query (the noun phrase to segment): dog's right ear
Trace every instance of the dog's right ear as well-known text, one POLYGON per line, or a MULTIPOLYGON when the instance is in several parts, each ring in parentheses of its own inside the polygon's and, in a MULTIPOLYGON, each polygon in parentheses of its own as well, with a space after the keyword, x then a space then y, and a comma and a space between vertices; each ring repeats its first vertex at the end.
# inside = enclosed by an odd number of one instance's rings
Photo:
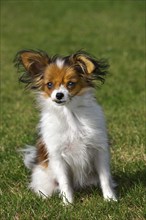
POLYGON ((27 84, 27 86, 28 86, 33 89, 36 88, 40 87, 42 82, 44 69, 45 69, 50 62, 50 59, 47 54, 43 51, 25 50, 21 51, 19 51, 16 55, 14 62, 16 67, 18 68, 18 71, 23 71, 23 75, 19 78, 20 81, 27 84))

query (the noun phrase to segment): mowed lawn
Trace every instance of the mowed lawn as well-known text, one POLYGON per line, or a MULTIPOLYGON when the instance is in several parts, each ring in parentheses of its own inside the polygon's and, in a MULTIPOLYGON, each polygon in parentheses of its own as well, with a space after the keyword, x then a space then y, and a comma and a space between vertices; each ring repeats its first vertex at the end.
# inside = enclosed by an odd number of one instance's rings
POLYGON ((90 219, 107 220, 142 220, 146 218, 146 210, 144 210, 146 202, 146 186, 145 123, 145 106, 144 102, 145 92, 145 20, 145 0, 106 0, 86 1, 82 0, 78 1, 27 0, 23 1, 13 0, 1 0, 1 104, 1 117, 2 123, 0 149, 1 174, 0 193, 0 199, 1 215, 0 219, 5 220, 40 220, 86 220, 90 219), (39 116, 36 106, 34 96, 31 92, 25 91, 24 86, 19 84, 18 79, 19 75, 13 65, 13 59, 18 50, 31 49, 41 49, 47 51, 49 55, 60 54, 67 55, 80 49, 83 49, 100 58, 108 58, 110 65, 110 70, 111 74, 107 77, 105 84, 100 88, 96 90, 96 94, 98 101, 102 106, 106 115, 109 134, 111 145, 111 154, 112 160, 111 165, 114 178, 118 185, 116 190, 119 198, 119 202, 104 202, 100 188, 88 189, 75 193, 75 201, 74 206, 64 207, 61 200, 56 195, 49 199, 43 200, 34 195, 27 187, 29 180, 29 171, 24 167, 22 159, 17 150, 29 143, 34 145, 37 136, 36 127, 38 122, 39 116))

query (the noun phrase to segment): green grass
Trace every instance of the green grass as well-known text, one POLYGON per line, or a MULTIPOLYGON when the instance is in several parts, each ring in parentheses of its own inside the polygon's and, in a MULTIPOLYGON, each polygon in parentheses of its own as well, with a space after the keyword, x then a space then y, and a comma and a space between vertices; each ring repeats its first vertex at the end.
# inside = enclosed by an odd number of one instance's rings
POLYGON ((145 80, 144 72, 145 64, 145 51, 144 47, 145 43, 145 3, 143 0, 83 1, 47 1, 43 0, 27 1, 6 0, 1 2, 1 82, 1 118, 2 122, 1 137, 1 152, 0 156, 1 166, 0 202, 1 210, 1 215, 0 219, 5 220, 9 219, 22 220, 32 219, 81 220, 92 219, 105 220, 109 219, 114 220, 143 220, 146 216, 144 209, 146 190, 146 171, 145 166, 146 162, 145 149, 145 120, 144 116, 145 80), (75 193, 75 204, 70 207, 63 207, 60 199, 56 196, 45 201, 36 197, 34 194, 27 189, 27 184, 29 180, 29 174, 23 164, 22 159, 17 152, 18 149, 26 144, 34 144, 36 136, 36 127, 38 120, 38 113, 35 107, 34 97, 31 93, 24 91, 23 87, 18 82, 18 75, 14 69, 12 61, 17 51, 24 48, 41 49, 45 50, 51 55, 56 54, 61 54, 66 55, 82 48, 99 57, 103 57, 108 58, 111 66, 110 70, 112 74, 108 77, 105 84, 102 88, 97 90, 97 99, 103 106, 107 120, 111 143, 112 163, 112 169, 113 175, 118 185, 117 190, 119 197, 119 203, 109 203, 104 201, 99 189, 93 189, 75 193))

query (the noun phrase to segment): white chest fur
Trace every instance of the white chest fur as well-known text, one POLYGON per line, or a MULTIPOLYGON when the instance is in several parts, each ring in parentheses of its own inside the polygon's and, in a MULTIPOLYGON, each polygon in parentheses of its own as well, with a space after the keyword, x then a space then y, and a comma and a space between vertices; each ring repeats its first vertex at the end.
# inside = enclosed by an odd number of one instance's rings
POLYGON ((69 105, 65 106, 58 106, 53 103, 48 99, 42 101, 43 106, 42 111, 40 125, 40 133, 46 145, 49 155, 51 161, 54 158, 59 157, 63 158, 73 171, 76 175, 75 179, 80 179, 80 185, 82 185, 82 182, 85 182, 86 175, 93 172, 93 163, 94 151, 99 150, 107 147, 107 138, 105 125, 102 111, 100 107, 92 96, 92 93, 88 93, 82 96, 75 97, 73 101, 69 105))

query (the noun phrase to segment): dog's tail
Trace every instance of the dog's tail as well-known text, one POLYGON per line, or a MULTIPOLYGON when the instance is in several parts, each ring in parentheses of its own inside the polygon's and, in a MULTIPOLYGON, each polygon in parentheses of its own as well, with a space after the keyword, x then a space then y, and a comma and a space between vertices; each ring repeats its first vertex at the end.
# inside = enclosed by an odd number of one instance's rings
POLYGON ((25 149, 22 149, 18 151, 21 152, 23 156, 23 160, 25 165, 28 169, 33 169, 36 163, 37 157, 37 151, 36 147, 27 145, 25 149))

